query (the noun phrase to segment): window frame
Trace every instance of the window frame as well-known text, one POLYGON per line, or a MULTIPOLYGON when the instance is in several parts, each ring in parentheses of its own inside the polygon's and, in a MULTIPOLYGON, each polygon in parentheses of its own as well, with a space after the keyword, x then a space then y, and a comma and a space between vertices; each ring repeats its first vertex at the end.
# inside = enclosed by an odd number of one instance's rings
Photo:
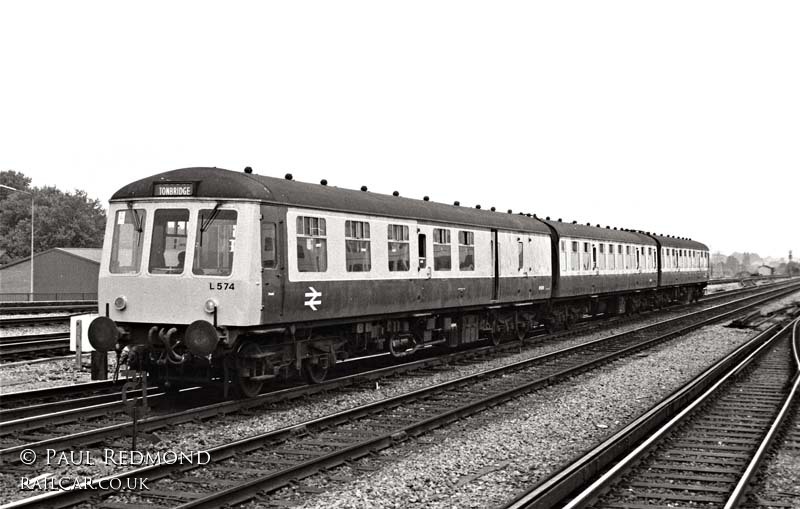
MULTIPOLYGON (((223 278, 228 278, 233 276, 233 259, 235 258, 237 233, 239 226, 240 215, 239 210, 224 208, 216 209, 216 214, 214 212, 215 209, 202 208, 197 211, 197 226, 195 230, 194 248, 192 264, 192 276, 223 278), (206 231, 217 221, 230 219, 220 218, 220 214, 227 215, 232 213, 235 217, 233 225, 232 237, 228 241, 233 241, 233 250, 229 250, 231 259, 229 268, 226 273, 216 274, 207 274, 203 271, 211 268, 199 266, 202 247, 200 231, 206 219, 201 219, 201 215, 205 212, 211 212, 214 221, 206 225, 206 231)), ((220 254, 219 249, 215 253, 220 254)))
POLYGON ((452 254, 451 233, 449 228, 433 228, 433 256, 434 260, 433 269, 435 271, 452 271, 452 254), (444 260, 444 254, 445 250, 442 246, 446 246, 447 259, 448 263, 446 269, 442 264, 440 267, 440 260, 444 260))
POLYGON ((466 230, 458 230, 458 237, 459 259, 459 271, 475 271, 475 253, 474 232, 466 230), (472 262, 471 266, 467 264, 465 269, 464 259, 465 261, 467 256, 471 257, 472 262), (462 234, 464 235, 462 239, 462 234))
POLYGON ((365 221, 354 219, 346 219, 344 225, 345 255, 344 259, 345 263, 345 271, 349 273, 366 273, 371 272, 372 268, 371 249, 371 227, 369 221, 365 221), (363 245, 366 245, 366 263, 361 264, 362 268, 358 270, 352 270, 357 265, 351 258, 351 254, 356 253, 363 252, 363 245), (358 251, 351 250, 351 246, 355 246, 358 251))
POLYGON ((295 238, 297 249, 295 255, 295 259, 297 266, 297 271, 301 273, 324 273, 328 271, 327 226, 327 222, 326 218, 318 216, 302 215, 296 215, 296 225, 295 238), (320 270, 318 265, 316 270, 310 270, 301 268, 301 260, 299 256, 299 249, 303 249, 306 252, 315 252, 318 247, 315 242, 314 250, 309 250, 308 247, 303 248, 303 244, 301 244, 301 238, 307 247, 308 245, 308 240, 318 241, 322 241, 324 256, 324 267, 320 270), (306 223, 306 219, 317 221, 316 234, 311 226, 311 221, 308 222, 311 231, 307 232, 305 227, 306 223))
POLYGON ((605 249, 606 245, 601 242, 598 245, 598 270, 606 270, 607 266, 606 261, 606 254, 605 249))
POLYGON ((578 241, 571 241, 570 262, 570 271, 579 271, 581 266, 580 259, 580 247, 578 241))
POLYGON ((142 270, 142 263, 144 259, 144 246, 146 238, 145 234, 147 217, 147 209, 141 208, 126 208, 117 210, 114 217, 114 227, 112 233, 112 241, 109 262, 109 273, 116 275, 133 275, 140 274, 142 270), (114 270, 114 267, 120 269, 119 259, 120 247, 119 249, 120 237, 120 233, 119 226, 129 224, 133 226, 131 241, 138 245, 138 249, 131 247, 132 265, 123 267, 129 267, 134 270, 114 270), (130 213, 134 219, 133 223, 126 223, 130 213), (120 224, 120 214, 123 214, 123 222, 120 224), (138 260, 133 263, 136 258, 138 253, 138 260))
POLYGON ((581 254, 582 260, 581 266, 581 270, 587 271, 592 270, 591 247, 591 243, 587 241, 582 241, 582 247, 583 249, 581 254))
MULTIPOLYGON (((150 247, 147 260, 147 274, 154 276, 179 276, 186 271, 186 262, 185 258, 189 245, 189 230, 194 212, 188 208, 182 207, 160 207, 153 210, 152 225, 150 229, 150 247), (165 258, 165 254, 168 248, 167 243, 170 238, 176 238, 183 239, 184 244, 183 249, 184 259, 181 265, 168 266, 165 258), (158 216, 165 214, 177 214, 185 213, 186 219, 165 219, 163 225, 163 245, 160 254, 164 262, 163 266, 153 266, 153 257, 159 255, 157 243, 155 242, 156 228, 159 227, 158 216), (184 223, 183 229, 184 235, 178 235, 179 228, 178 223, 184 223), (169 232, 169 223, 175 223, 173 233, 169 232)), ((201 209, 197 214, 198 229, 200 225, 199 212, 211 209, 201 209)), ((195 246, 194 258, 197 258, 197 247, 195 246)), ((199 239, 195 239, 196 245, 199 239)), ((177 256, 180 257, 180 251, 177 256)))
POLYGON ((411 264, 410 233, 410 229, 408 225, 405 225, 389 223, 387 226, 387 267, 390 272, 406 272, 410 271, 411 264), (405 246, 406 262, 405 269, 398 269, 396 264, 393 269, 391 257, 393 243, 399 246, 405 246), (401 236, 406 238, 403 240, 399 240, 394 238, 397 231, 401 232, 401 236))
POLYGON ((260 226, 261 244, 261 265, 263 269, 272 270, 278 270, 280 263, 278 244, 278 226, 276 222, 270 221, 262 221, 260 226), (267 250, 266 247, 265 227, 269 227, 270 225, 273 229, 272 241, 274 266, 271 267, 266 265, 266 260, 264 256, 267 250))

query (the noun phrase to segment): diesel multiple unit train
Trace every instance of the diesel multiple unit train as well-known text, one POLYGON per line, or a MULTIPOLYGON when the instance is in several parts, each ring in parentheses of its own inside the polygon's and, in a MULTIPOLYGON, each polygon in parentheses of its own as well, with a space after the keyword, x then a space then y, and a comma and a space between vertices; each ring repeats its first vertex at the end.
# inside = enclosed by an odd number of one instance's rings
POLYGON ((311 382, 321 382, 337 361, 384 351, 401 358, 431 344, 451 348, 484 340, 496 344, 508 337, 522 338, 534 327, 561 328, 586 315, 627 313, 699 298, 708 282, 709 253, 706 245, 687 239, 542 219, 532 216, 417 200, 341 188, 256 175, 248 168, 242 173, 214 168, 186 168, 159 174, 124 186, 111 199, 99 280, 99 314, 89 327, 89 340, 98 351, 118 351, 129 367, 145 371, 166 385, 218 381, 254 397, 266 381, 301 371, 311 382))

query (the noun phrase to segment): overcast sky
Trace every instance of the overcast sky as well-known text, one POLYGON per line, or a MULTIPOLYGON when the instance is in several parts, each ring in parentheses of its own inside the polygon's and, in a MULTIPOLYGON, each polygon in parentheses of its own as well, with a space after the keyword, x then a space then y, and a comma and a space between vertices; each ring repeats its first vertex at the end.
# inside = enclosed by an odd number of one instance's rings
POLYGON ((280 176, 289 171, 299 180, 356 188, 366 184, 372 191, 474 205, 691 237, 723 252, 750 251, 763 255, 800 257, 800 2, 611 1, 425 2, 65 2, 5 1, 0 4, 0 169, 16 169, 33 178, 33 185, 83 190, 105 202, 114 191, 129 181, 183 166, 215 166, 237 170, 249 165, 258 173, 280 176))

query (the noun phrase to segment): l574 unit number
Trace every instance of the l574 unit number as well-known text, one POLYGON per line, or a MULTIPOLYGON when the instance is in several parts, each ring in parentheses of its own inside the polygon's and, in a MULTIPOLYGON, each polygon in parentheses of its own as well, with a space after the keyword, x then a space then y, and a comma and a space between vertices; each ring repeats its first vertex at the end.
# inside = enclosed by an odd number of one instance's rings
POLYGON ((233 290, 235 289, 234 284, 236 283, 220 282, 215 283, 217 284, 211 283, 209 283, 209 289, 212 290, 233 290))

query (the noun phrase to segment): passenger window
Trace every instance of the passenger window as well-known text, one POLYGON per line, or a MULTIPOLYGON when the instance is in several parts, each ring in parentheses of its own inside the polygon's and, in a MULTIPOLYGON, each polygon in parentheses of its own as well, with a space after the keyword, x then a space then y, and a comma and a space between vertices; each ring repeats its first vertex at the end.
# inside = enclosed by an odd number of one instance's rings
POLYGON ((277 268, 277 252, 276 231, 276 227, 275 223, 262 223, 261 227, 262 247, 262 268, 274 269, 277 268))
POLYGON ((235 210, 206 209, 199 211, 193 268, 193 273, 199 275, 227 276, 231 274, 235 247, 237 214, 235 210))
POLYGON ((566 262, 566 243, 564 240, 560 240, 560 266, 562 271, 567 271, 568 269, 566 262))
POLYGON ((183 272, 187 238, 187 226, 190 212, 186 209, 160 209, 155 211, 149 263, 149 273, 154 274, 178 274, 183 272))
POLYGON ((625 268, 624 261, 623 246, 621 245, 617 245, 617 269, 623 270, 625 268))
POLYGON ((116 274, 135 273, 140 271, 143 245, 143 236, 146 212, 144 209, 130 209, 117 211, 114 226, 112 241, 111 257, 109 271, 116 274))
POLYGON ((467 231, 459 231, 459 267, 461 271, 473 271, 475 267, 474 254, 474 233, 467 231))
POLYGON ((572 241, 571 246, 570 269, 573 271, 577 271, 580 269, 579 250, 579 243, 576 241, 572 241))
POLYGON ((582 254, 583 261, 583 270, 591 270, 591 260, 589 246, 589 242, 583 242, 583 256, 582 254))
POLYGON ((347 272, 367 272, 371 270, 371 257, 370 226, 368 222, 346 220, 345 223, 345 242, 346 268, 347 272))
POLYGON ((297 230, 297 259, 299 272, 325 272, 327 269, 327 254, 326 221, 324 218, 320 218, 307 216, 298 216, 296 220, 297 230))
POLYGON ((637 271, 641 266, 640 263, 640 248, 636 246, 635 251, 636 260, 635 258, 636 266, 637 271))
POLYGON ((606 268, 606 263, 605 244, 600 243, 602 244, 599 244, 599 269, 601 270, 605 270, 606 268))
POLYGON ((388 227, 388 267, 390 272, 403 271, 408 271, 410 268, 410 254, 409 231, 409 227, 404 225, 390 225, 388 227))
POLYGON ((451 247, 450 230, 446 229, 434 229, 433 236, 434 254, 434 270, 441 271, 447 271, 451 270, 451 247))
POLYGON ((608 268, 610 269, 614 269, 616 268, 614 251, 614 245, 609 243, 608 248, 608 268))

